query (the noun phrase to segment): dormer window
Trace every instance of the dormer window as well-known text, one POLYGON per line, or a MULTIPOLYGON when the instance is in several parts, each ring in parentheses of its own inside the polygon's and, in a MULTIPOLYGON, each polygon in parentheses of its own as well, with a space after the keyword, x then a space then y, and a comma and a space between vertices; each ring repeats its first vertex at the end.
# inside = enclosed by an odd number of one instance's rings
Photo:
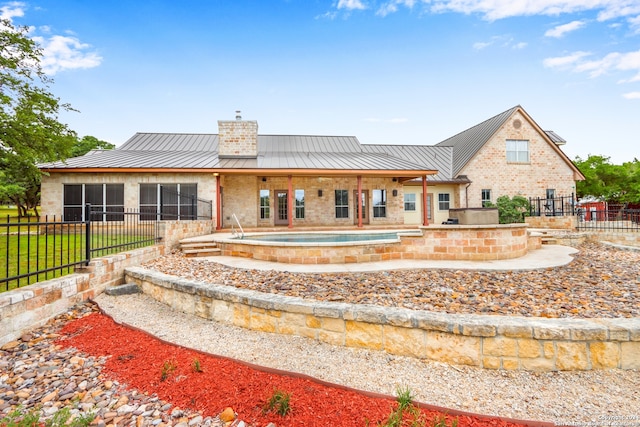
POLYGON ((529 163, 530 159, 529 154, 529 140, 516 140, 510 139, 506 141, 506 156, 507 162, 512 163, 529 163))

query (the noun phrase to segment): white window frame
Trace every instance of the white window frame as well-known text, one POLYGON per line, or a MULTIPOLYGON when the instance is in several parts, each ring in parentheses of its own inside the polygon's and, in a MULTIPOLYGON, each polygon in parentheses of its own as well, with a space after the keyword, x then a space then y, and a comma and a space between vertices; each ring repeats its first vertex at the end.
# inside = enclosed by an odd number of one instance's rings
POLYGON ((441 211, 448 211, 450 208, 450 200, 451 198, 449 193, 438 193, 438 210, 441 211))
POLYGON ((506 139, 506 159, 508 163, 530 163, 530 157, 529 140, 506 139))

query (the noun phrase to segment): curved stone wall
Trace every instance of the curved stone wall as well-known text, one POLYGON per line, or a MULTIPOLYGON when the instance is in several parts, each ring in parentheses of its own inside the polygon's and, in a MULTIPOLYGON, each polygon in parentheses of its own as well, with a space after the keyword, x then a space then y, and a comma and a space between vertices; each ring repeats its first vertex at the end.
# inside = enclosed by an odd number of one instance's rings
POLYGON ((383 350, 389 353, 448 363, 467 365, 491 369, 543 371, 562 370, 629 369, 640 369, 640 318, 592 319, 552 319, 500 316, 447 314, 396 308, 315 301, 191 281, 137 267, 130 267, 125 270, 126 283, 136 283, 145 294, 180 311, 223 323, 259 331, 301 336, 336 345, 383 350))
POLYGON ((371 242, 316 243, 312 244, 254 241, 250 240, 250 235, 244 240, 233 239, 231 235, 214 235, 212 238, 221 250, 221 255, 252 258, 260 260, 297 264, 331 264, 372 262, 403 259, 442 260, 462 260, 481 261, 517 258, 525 255, 530 248, 526 224, 515 224, 497 225, 433 225, 426 227, 419 227, 420 235, 399 235, 399 241, 371 242))

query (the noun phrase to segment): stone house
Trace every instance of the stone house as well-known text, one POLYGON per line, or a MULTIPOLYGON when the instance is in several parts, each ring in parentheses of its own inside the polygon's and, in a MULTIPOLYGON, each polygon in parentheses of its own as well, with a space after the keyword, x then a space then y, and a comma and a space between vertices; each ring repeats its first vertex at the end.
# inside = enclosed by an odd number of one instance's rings
POLYGON ((218 134, 138 133, 115 150, 95 150, 84 156, 43 165, 41 213, 75 220, 83 216, 82 205, 90 202, 97 211, 118 212, 129 209, 164 218, 168 215, 180 219, 192 218, 194 207, 177 199, 162 198, 165 190, 212 201, 211 215, 218 229, 232 227, 236 217, 243 227, 306 227, 426 225, 446 221, 450 207, 477 207, 502 195, 531 197, 572 194, 576 181, 585 178, 559 147, 565 142, 554 133, 543 131, 519 105, 435 145, 367 145, 350 136, 259 135, 257 122, 242 119, 218 121, 218 134))

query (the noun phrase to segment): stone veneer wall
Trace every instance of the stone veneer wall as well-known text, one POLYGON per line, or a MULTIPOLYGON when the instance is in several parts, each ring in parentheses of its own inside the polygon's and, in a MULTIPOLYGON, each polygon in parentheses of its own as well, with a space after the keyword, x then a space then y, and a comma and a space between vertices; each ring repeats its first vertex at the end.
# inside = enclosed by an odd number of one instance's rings
POLYGON ((77 269, 77 273, 37 283, 5 292, 0 293, 0 345, 17 338, 26 330, 40 326, 77 303, 91 299, 101 293, 109 286, 123 284, 125 268, 141 264, 156 258, 164 254, 165 248, 161 245, 155 245, 126 252, 93 259, 87 267, 77 269))
POLYGON ((264 293, 220 285, 195 282, 136 267, 126 269, 127 283, 136 283, 144 293, 176 310, 219 322, 259 331, 305 337, 336 345, 381 350, 394 354, 449 363, 492 369, 541 371, 566 370, 640 369, 640 319, 555 319, 476 315, 457 315, 388 307, 312 301, 300 298, 264 293))
POLYGON ((218 127, 219 141, 218 150, 219 157, 257 157, 258 149, 258 125, 257 121, 234 120, 218 120, 218 127))
POLYGON ((93 259, 87 267, 77 268, 76 273, 0 293, 0 345, 17 338, 23 331, 40 326, 75 304, 92 298, 100 294, 108 287, 124 283, 124 272, 126 268, 147 262, 163 255, 165 251, 175 246, 180 239, 210 232, 213 226, 213 221, 166 221, 161 223, 161 234, 163 244, 146 247, 93 259))
POLYGON ((554 229, 571 230, 575 229, 576 225, 576 216, 536 216, 534 217, 525 217, 525 222, 529 227, 534 228, 543 228, 554 229))
POLYGON ((511 196, 520 195, 527 197, 545 197, 547 189, 554 189, 557 195, 568 195, 575 192, 575 179, 573 171, 566 161, 554 148, 521 113, 517 112, 502 125, 493 136, 458 174, 467 175, 472 182, 467 189, 464 185, 459 187, 461 207, 478 207, 482 206, 481 194, 483 189, 491 189, 493 203, 499 197, 505 195, 511 196), (529 140, 530 161, 526 163, 506 162, 506 139, 529 140), (517 119, 520 123, 520 127, 514 126, 517 119), (465 195, 469 196, 465 205, 465 195))
MULTIPOLYGON (((320 226, 350 226, 356 223, 354 192, 357 190, 357 177, 306 177, 294 176, 292 180, 292 190, 303 189, 305 202, 305 218, 301 219, 295 218, 295 209, 293 209, 293 227, 320 226), (349 218, 335 218, 335 189, 348 190, 349 206, 349 218)), ((275 190, 288 190, 288 178, 284 176, 224 176, 222 180, 223 190, 223 227, 230 227, 235 224, 231 217, 234 212, 243 227, 273 227, 275 216, 277 212, 275 196, 275 190), (270 191, 270 218, 259 219, 259 192, 262 188, 270 191)), ((366 214, 370 225, 393 225, 404 224, 404 206, 403 185, 388 178, 362 177, 362 190, 368 190, 369 199, 366 214), (384 189, 387 193, 386 218, 373 218, 373 189, 384 189), (397 190, 397 195, 393 197, 393 190, 397 190)), ((295 197, 293 201, 295 208, 295 197)))
POLYGON ((526 254, 531 243, 531 249, 539 248, 539 237, 528 235, 525 224, 487 225, 447 225, 419 227, 423 236, 400 236, 400 242, 376 243, 370 242, 329 245, 325 244, 310 246, 247 241, 243 242, 226 238, 216 239, 222 255, 251 258, 268 261, 298 264, 329 264, 372 262, 403 259, 442 260, 467 260, 482 261, 517 258, 526 254))

